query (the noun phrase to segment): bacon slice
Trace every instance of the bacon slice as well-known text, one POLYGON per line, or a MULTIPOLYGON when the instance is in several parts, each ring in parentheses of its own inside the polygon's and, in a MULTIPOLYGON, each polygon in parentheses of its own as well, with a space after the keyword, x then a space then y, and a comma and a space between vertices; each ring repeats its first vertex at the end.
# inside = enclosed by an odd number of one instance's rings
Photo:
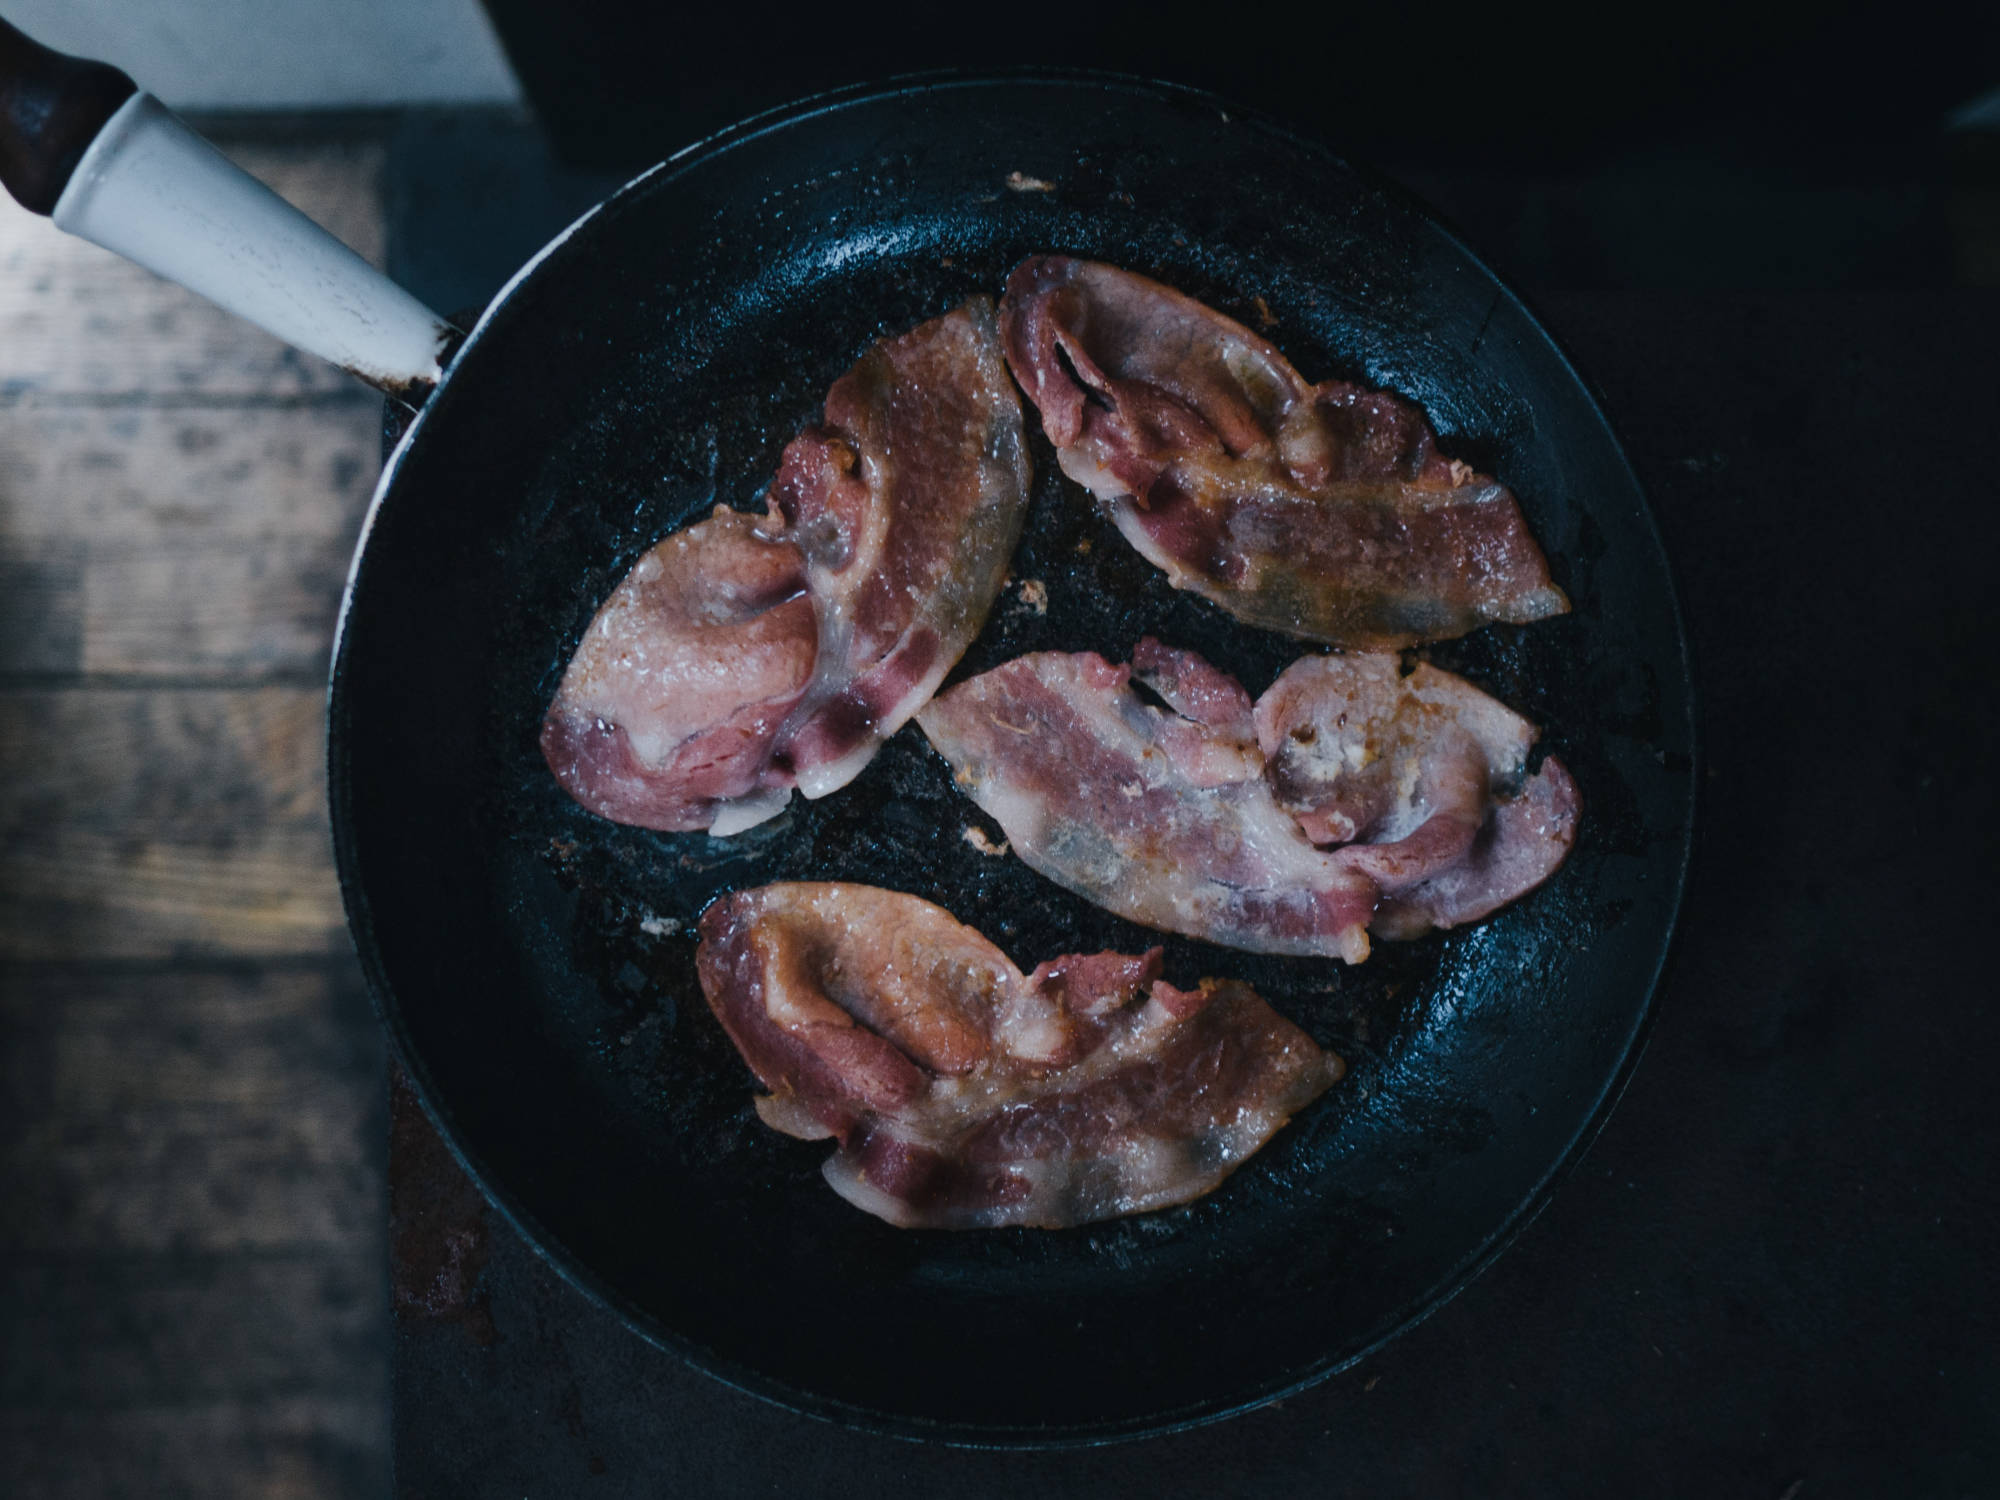
POLYGON ((1415 404, 1339 380, 1311 386, 1273 346, 1219 313, 1167 286, 1110 265, 1044 255, 1022 262, 1011 275, 999 313, 1009 364, 1038 409, 1066 473, 1097 495, 1124 536, 1179 588, 1192 590, 1252 625, 1334 645, 1380 650, 1457 636, 1493 621, 1527 623, 1568 609, 1509 490, 1437 452, 1432 428, 1415 404))
POLYGON ((669 536, 640 559, 594 618, 545 720, 541 740, 545 757, 564 787, 584 806, 614 821, 672 830, 707 827, 726 809, 755 798, 769 772, 773 744, 814 678, 818 630, 806 587, 805 559, 796 545, 764 536, 754 517, 720 507, 712 518, 669 536))
POLYGON ((1483 917, 1538 885, 1560 866, 1575 838, 1580 800, 1565 768, 1552 757, 1530 778, 1525 765, 1535 732, 1530 723, 1460 678, 1425 664, 1404 678, 1393 655, 1312 657, 1292 664, 1253 707, 1238 683, 1199 658, 1144 639, 1130 668, 1113 667, 1093 653, 1026 655, 961 684, 926 706, 918 720, 965 790, 1002 825, 1013 851, 1041 873, 1113 912, 1147 925, 1253 951, 1366 959, 1370 934, 1396 940, 1483 917), (1130 683, 1149 684, 1170 708, 1144 704, 1130 683))
POLYGON ((1560 866, 1574 842, 1581 807, 1576 787, 1562 763, 1550 756, 1534 776, 1526 776, 1527 755, 1537 732, 1528 721, 1461 678, 1425 663, 1404 677, 1393 655, 1306 657, 1285 670, 1255 705, 1257 735, 1278 800, 1316 843, 1345 845, 1339 856, 1375 879, 1384 897, 1370 927, 1384 938, 1403 938, 1481 918, 1541 884, 1560 866))
POLYGON ((761 1118, 785 1134, 840 1142, 823 1171, 838 1194, 901 1228, 1064 1227, 1183 1203, 1210 1191, 1343 1073, 1345 1067, 1241 984, 1209 980, 1186 992, 1160 980, 1160 954, 1072 956, 1050 961, 1026 976, 979 934, 923 899, 861 885, 776 884, 723 897, 701 917, 697 970, 711 1008, 769 1094, 756 1101, 761 1118))
POLYGON ((924 733, 953 766, 956 780, 1005 830, 1013 850, 1040 873, 1117 914, 1146 925, 1252 951, 1365 959, 1377 891, 1373 880, 1313 846, 1272 795, 1252 733, 1246 694, 1236 708, 1213 708, 1223 695, 1214 679, 1243 691, 1204 661, 1145 641, 1137 652, 1139 675, 1175 700, 1223 720, 1214 725, 1145 703, 1130 687, 1135 668, 1111 665, 1095 653, 1039 653, 1019 657, 941 694, 918 715, 924 733))
POLYGON ((1001 355, 993 307, 977 297, 950 314, 873 349, 829 391, 823 429, 805 434, 786 450, 769 505, 804 554, 820 631, 820 654, 814 682, 778 745, 805 796, 816 799, 846 784, 932 694, 978 633, 1006 574, 1024 520, 1031 476, 1021 406, 1001 355))
POLYGON ((931 695, 977 633, 1002 582, 1025 515, 1030 473, 1020 403, 1004 367, 991 303, 979 298, 898 338, 877 344, 828 391, 823 422, 787 445, 762 518, 726 511, 665 539, 634 566, 588 629, 544 721, 542 749, 559 782, 587 808, 618 821, 671 831, 737 832, 783 810, 793 786, 814 799, 844 786, 931 695))

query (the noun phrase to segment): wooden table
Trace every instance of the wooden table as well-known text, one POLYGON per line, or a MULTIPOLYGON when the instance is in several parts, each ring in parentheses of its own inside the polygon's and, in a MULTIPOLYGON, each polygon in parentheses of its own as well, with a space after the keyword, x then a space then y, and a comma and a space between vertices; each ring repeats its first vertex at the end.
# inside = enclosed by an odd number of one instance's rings
MULTIPOLYGON (((0 1492, 13 1496, 380 1494, 388 1489, 383 1052, 343 927, 323 800, 324 669, 347 561, 378 466, 378 398, 181 291, 0 204, 0 1214, 6 1336, 0 1371, 0 1492)), ((236 144, 236 158, 364 254, 382 260, 381 142, 236 144)))

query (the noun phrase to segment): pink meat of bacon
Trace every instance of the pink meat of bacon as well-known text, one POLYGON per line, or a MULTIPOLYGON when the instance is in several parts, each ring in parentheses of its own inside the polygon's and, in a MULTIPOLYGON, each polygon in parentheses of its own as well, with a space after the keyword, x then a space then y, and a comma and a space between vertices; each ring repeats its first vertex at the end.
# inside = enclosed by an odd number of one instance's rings
POLYGON ((1001 824, 1015 853, 1044 875, 1113 912, 1150 926, 1252 951, 1333 956, 1354 964, 1369 956, 1369 933, 1394 940, 1476 919, 1536 887, 1559 866, 1576 836, 1577 790, 1557 760, 1524 775, 1533 726, 1462 679, 1425 665, 1404 679, 1393 655, 1309 658, 1291 666, 1254 706, 1240 686, 1197 656, 1142 640, 1128 669, 1090 653, 1026 655, 961 684, 927 705, 918 720, 965 790, 1001 824), (1167 710, 1142 702, 1130 687, 1134 677, 1167 701, 1167 710))
POLYGON ((1123 535, 1179 588, 1193 590, 1247 623, 1327 644, 1378 651, 1452 637, 1495 621, 1527 623, 1568 610, 1512 494, 1498 482, 1440 454, 1425 414, 1396 396, 1340 381, 1309 385, 1270 342, 1170 287, 1109 265, 1053 255, 1026 260, 1012 273, 999 313, 1008 362, 1038 409, 1066 473, 1100 498, 1123 535))
POLYGON ((833 883, 772 885, 723 897, 701 917, 697 972, 711 1008, 766 1090, 756 1109, 770 1127, 806 1140, 836 1138, 840 1147, 822 1169, 836 1193, 899 1228, 1065 1227, 1187 1202, 1211 1190, 1342 1075, 1344 1066, 1242 984, 1209 980, 1186 992, 1160 980, 1160 950, 1138 957, 1110 953, 1053 959, 1026 976, 994 945, 929 901, 872 887, 833 883))
POLYGON ((872 349, 829 390, 823 420, 786 447, 762 517, 720 509, 709 519, 666 538, 638 561, 593 620, 546 715, 541 746, 560 783, 583 805, 612 820, 671 831, 738 832, 783 810, 794 786, 813 799, 845 786, 928 698, 977 633, 1002 582, 1024 518, 1030 476, 1020 403, 1004 367, 991 303, 981 298, 872 349))
POLYGON ((1375 881, 1313 845, 1272 794, 1255 741, 1250 700, 1238 684, 1199 658, 1142 641, 1132 666, 1113 666, 1094 653, 1025 655, 957 685, 925 707, 918 720, 934 747, 952 764, 958 785, 1003 826, 1014 852, 1043 875, 1120 916, 1146 925, 1256 952, 1365 959, 1377 892, 1375 881), (1135 676, 1168 702, 1169 711, 1144 702, 1130 684, 1135 676))
POLYGON ((1382 895, 1370 930, 1388 939, 1405 938, 1479 919, 1540 885, 1560 866, 1574 842, 1581 805, 1575 785, 1561 761, 1549 756, 1532 777, 1525 770, 1536 731, 1527 720, 1456 675, 1422 663, 1405 677, 1391 655, 1305 657, 1282 673, 1255 705, 1257 738, 1277 800, 1318 844, 1342 846, 1336 856, 1375 879, 1382 895))

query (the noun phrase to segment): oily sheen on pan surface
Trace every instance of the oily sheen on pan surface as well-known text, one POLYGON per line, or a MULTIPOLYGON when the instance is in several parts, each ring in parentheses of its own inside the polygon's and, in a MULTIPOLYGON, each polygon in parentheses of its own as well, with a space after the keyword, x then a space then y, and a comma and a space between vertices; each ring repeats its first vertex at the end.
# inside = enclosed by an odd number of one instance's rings
POLYGON ((1464 680, 1425 665, 1405 679, 1392 655, 1306 658, 1286 670, 1255 705, 1235 681, 1194 654, 1141 640, 1128 667, 1089 653, 1030 653, 965 681, 926 705, 918 720, 964 790, 1002 826, 1016 855, 1055 882, 1132 921, 1250 951, 1366 959, 1374 935, 1402 939, 1483 916, 1538 885, 1559 866, 1574 841, 1579 798, 1564 768, 1551 757, 1532 778, 1525 773, 1534 727, 1464 680), (1143 701, 1133 682, 1150 687, 1164 705, 1143 701))
POLYGON ((982 626, 1021 530, 1030 479, 1020 403, 1004 367, 991 303, 976 297, 952 312, 875 346, 829 389, 823 420, 787 445, 761 517, 725 510, 662 541, 637 562, 588 627, 543 723, 542 750, 557 779, 582 804, 612 820, 671 831, 737 832, 781 811, 794 789, 817 798, 844 786, 931 695, 982 626))
POLYGON ((1510 491, 1440 452, 1424 412, 1397 396, 1337 380, 1310 385, 1269 341, 1171 287, 1110 265, 1059 256, 1036 256, 1014 269, 999 311, 1008 362, 1037 408, 1065 472, 1097 496, 1127 540, 1181 588, 1196 592, 1247 623, 1326 644, 1379 651, 1461 635, 1490 622, 1530 623, 1568 609, 1510 491))
POLYGON ((1341 1075, 1344 1066, 1242 984, 1208 979, 1189 992, 1160 980, 1160 952, 1056 957, 1024 975, 999 948, 940 908, 915 897, 851 883, 792 883, 736 892, 713 903, 701 918, 697 970, 710 1006, 766 1090, 756 1107, 768 1126, 793 1136, 838 1142, 823 1171, 833 1189, 856 1206, 902 1228, 1066 1227, 1186 1202, 1211 1190, 1341 1075))

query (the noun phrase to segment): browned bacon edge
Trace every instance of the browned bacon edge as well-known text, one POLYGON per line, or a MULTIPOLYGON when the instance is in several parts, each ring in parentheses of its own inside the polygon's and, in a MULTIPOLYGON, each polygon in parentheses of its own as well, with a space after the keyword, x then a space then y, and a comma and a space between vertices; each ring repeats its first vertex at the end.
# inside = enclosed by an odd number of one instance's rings
POLYGON ((1242 984, 1208 979, 1186 992, 1160 979, 1161 952, 1062 956, 1025 975, 981 936, 929 902, 869 886, 783 883, 728 895, 702 915, 696 968, 710 1007, 769 1094, 757 1101, 760 1117, 787 1135, 838 1141, 824 1175, 853 1204, 902 1228, 1061 1227, 1183 1203, 1212 1189, 1340 1076, 1344 1066, 1242 984))
POLYGON ((1512 495, 1496 481, 1442 455, 1424 412, 1401 397, 1340 381, 1309 385, 1275 347, 1231 319, 1159 282, 1106 264, 1047 254, 1023 260, 1010 277, 999 315, 1009 364, 1039 411, 1065 472, 1103 501, 1122 534, 1178 587, 1195 591, 1250 624, 1337 646, 1381 651, 1456 636, 1494 621, 1527 623, 1568 609, 1512 495))
POLYGON ((952 765, 956 783, 1002 826, 1014 854, 1055 882, 1132 921, 1251 951, 1367 958, 1369 935, 1402 939, 1484 917, 1542 883, 1561 865, 1574 841, 1581 803, 1567 770, 1551 756, 1532 777, 1526 773, 1534 726, 1461 678, 1424 664, 1405 677, 1394 655, 1310 656, 1292 665, 1253 706, 1239 685, 1197 656, 1143 639, 1129 668, 1111 666, 1093 653, 1038 653, 1014 659, 940 694, 918 717, 933 745, 952 765), (1129 686, 1135 675, 1153 685, 1170 708, 1143 704, 1129 686))
POLYGON ((782 810, 793 789, 823 797, 848 782, 931 694, 977 633, 1002 582, 1025 514, 1029 474, 1020 403, 1004 366, 991 304, 981 297, 869 351, 829 389, 823 419, 787 446, 761 518, 724 509, 665 539, 636 563, 587 630, 543 724, 543 753, 560 783, 585 807, 615 820, 670 831, 737 832, 782 810))

